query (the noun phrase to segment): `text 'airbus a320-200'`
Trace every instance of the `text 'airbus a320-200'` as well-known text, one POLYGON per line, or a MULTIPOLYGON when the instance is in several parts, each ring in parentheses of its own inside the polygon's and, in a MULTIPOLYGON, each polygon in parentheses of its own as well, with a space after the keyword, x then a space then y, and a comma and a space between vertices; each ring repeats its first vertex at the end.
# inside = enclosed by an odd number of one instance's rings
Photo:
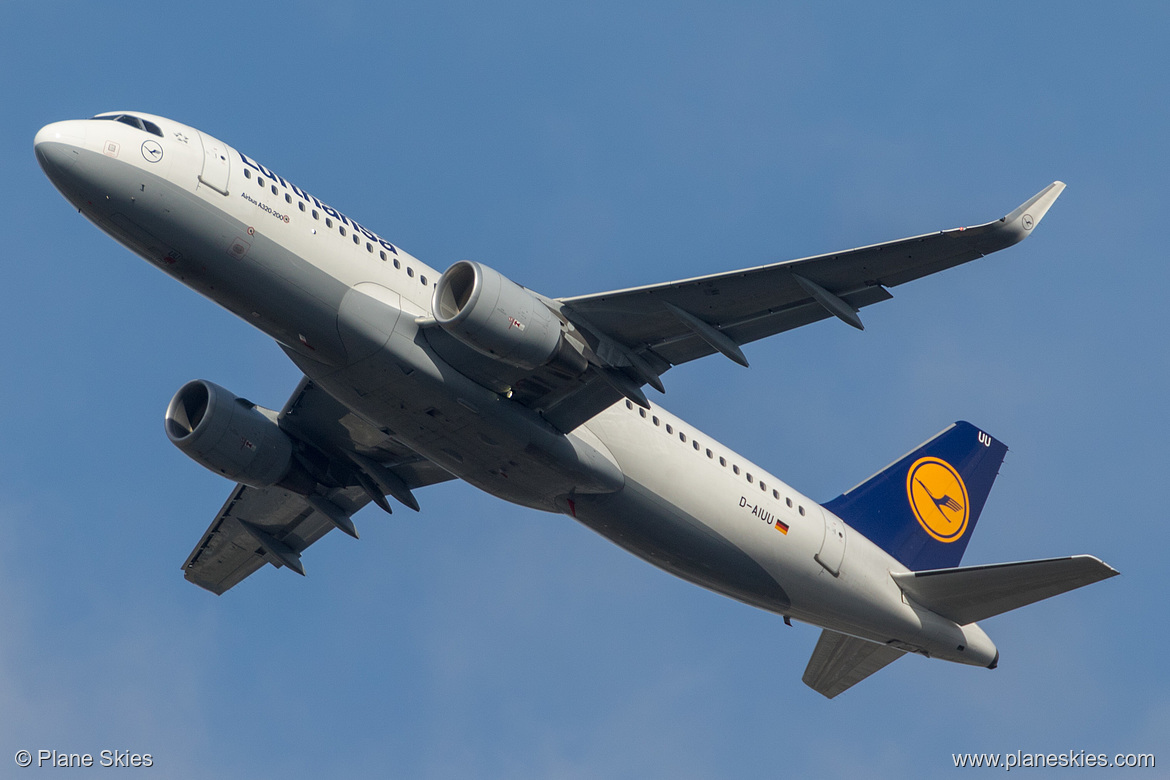
POLYGON ((1030 235, 1065 186, 1057 181, 999 220, 859 248, 662 284, 575 297, 547 298, 476 262, 458 261, 441 274, 225 142, 170 119, 136 112, 115 112, 47 125, 35 136, 35 157, 52 183, 85 217, 152 264, 274 338, 305 376, 281 411, 262 408, 206 380, 191 381, 177 392, 165 413, 166 436, 189 457, 238 484, 183 566, 186 579, 219 595, 268 563, 304 574, 301 554, 332 529, 357 537, 351 516, 370 501, 389 513, 391 499, 417 511, 416 489, 457 478, 515 504, 568 515, 657 567, 726 596, 824 629, 803 677, 808 686, 831 698, 907 653, 995 669, 999 651, 976 622, 1114 575, 1118 572, 1091 555, 958 567, 1007 449, 990 434, 958 421, 866 481, 822 506, 647 399, 643 386, 664 390, 660 377, 669 367, 716 353, 747 366, 739 345, 833 316, 860 329, 859 308, 891 298, 890 288, 1009 247, 1030 235))

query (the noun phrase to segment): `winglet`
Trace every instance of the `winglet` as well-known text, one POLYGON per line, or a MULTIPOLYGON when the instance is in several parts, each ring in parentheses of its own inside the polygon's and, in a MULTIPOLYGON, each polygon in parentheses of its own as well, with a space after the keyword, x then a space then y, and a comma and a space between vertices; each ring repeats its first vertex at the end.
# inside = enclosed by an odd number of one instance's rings
POLYGON ((1049 209, 1067 186, 1061 181, 1055 181, 1047 187, 1004 217, 1000 221, 1014 236, 1017 242, 1022 240, 1038 225, 1049 209))

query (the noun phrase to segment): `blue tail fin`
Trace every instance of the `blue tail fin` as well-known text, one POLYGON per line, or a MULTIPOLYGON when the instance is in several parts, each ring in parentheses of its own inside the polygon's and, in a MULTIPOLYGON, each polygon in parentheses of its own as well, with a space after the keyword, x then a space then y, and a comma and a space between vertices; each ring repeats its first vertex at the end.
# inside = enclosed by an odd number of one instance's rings
POLYGON ((1004 444, 966 422, 959 421, 874 476, 823 506, 913 571, 953 567, 959 564, 1007 450, 1004 444))

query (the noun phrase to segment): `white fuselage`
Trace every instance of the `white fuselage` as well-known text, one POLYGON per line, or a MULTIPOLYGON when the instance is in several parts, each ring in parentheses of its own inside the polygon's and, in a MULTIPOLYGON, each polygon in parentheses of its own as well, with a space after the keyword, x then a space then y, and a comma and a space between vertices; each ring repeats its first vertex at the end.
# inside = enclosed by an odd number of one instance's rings
POLYGON ((907 569, 809 498, 654 404, 648 411, 622 400, 566 436, 530 409, 476 382, 440 358, 421 335, 439 272, 222 142, 165 118, 136 114, 158 124, 162 137, 112 120, 63 121, 45 127, 36 138, 38 157, 56 186, 88 218, 156 266, 275 338, 302 371, 345 405, 421 455, 481 489, 515 503, 569 515, 642 558, 685 579, 755 606, 840 632, 958 662, 986 666, 994 661, 995 647, 977 625, 960 626, 907 601, 889 573, 907 569))

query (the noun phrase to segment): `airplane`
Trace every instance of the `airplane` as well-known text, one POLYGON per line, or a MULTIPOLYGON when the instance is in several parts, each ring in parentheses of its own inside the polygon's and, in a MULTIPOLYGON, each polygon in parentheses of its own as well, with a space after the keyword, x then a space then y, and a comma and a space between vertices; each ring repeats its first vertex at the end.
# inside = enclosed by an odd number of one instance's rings
POLYGON ((645 385, 664 393, 662 376, 670 367, 716 353, 747 367, 741 344, 832 317, 861 329, 860 308, 891 298, 890 288, 1012 246, 1030 235, 1066 186, 1056 181, 999 220, 841 251, 667 283, 553 299, 527 289, 485 264, 461 259, 441 273, 249 156, 199 129, 149 113, 122 111, 47 124, 34 137, 35 157, 54 186, 81 214, 148 262, 271 336, 304 375, 279 413, 202 379, 181 386, 165 412, 165 434, 185 455, 237 484, 182 567, 186 580, 220 595, 267 564, 304 574, 304 550, 334 528, 357 539, 353 515, 370 502, 391 513, 393 501, 418 512, 418 489, 457 478, 514 504, 569 516, 648 562, 676 576, 734 599, 823 629, 802 680, 830 699, 907 653, 996 669, 1000 652, 977 621, 1119 574, 1098 558, 1085 555, 966 567, 959 566, 1008 447, 970 422, 955 423, 865 481, 822 505, 646 398, 645 385))

